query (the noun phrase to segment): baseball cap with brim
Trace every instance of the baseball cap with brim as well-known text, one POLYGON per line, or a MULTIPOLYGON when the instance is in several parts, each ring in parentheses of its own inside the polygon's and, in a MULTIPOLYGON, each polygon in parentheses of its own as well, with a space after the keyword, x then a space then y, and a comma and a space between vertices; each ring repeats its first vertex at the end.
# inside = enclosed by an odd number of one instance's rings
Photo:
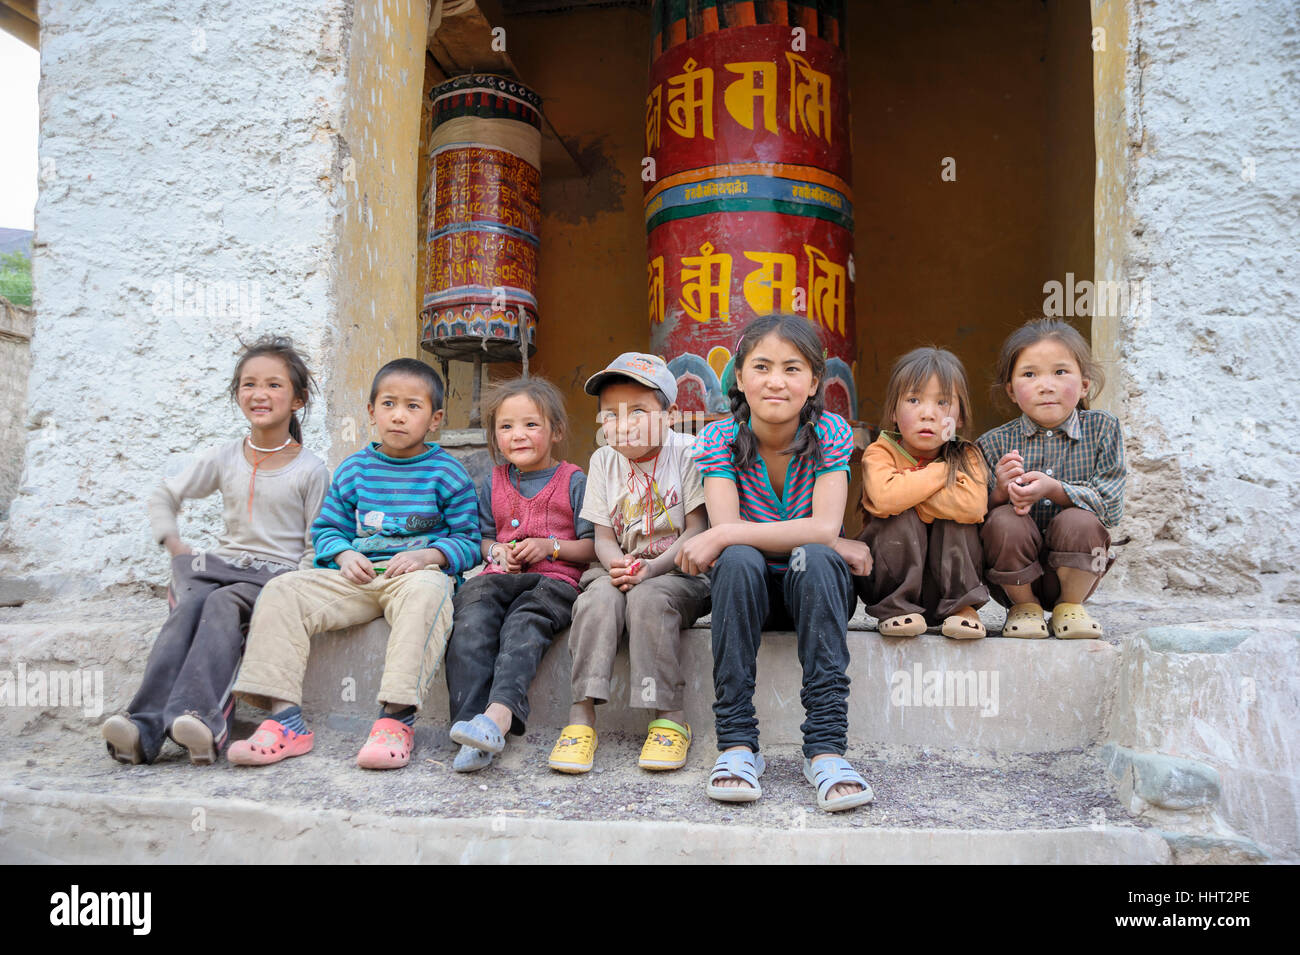
POLYGON ((677 384, 675 378, 661 357, 643 353, 628 352, 620 355, 603 370, 590 377, 585 383, 584 390, 591 395, 599 395, 600 390, 607 380, 614 377, 628 378, 647 387, 660 390, 667 398, 670 403, 675 403, 677 395, 677 384))

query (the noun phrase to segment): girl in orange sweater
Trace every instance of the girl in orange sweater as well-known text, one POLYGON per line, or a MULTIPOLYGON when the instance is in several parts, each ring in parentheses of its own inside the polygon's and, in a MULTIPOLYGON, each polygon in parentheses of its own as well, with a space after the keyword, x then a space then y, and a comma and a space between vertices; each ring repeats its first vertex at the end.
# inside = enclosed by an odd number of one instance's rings
POLYGON ((868 544, 874 560, 870 576, 853 578, 868 611, 878 619, 881 636, 916 636, 941 619, 943 635, 954 638, 983 638, 987 633, 976 612, 990 597, 982 578, 982 552, 978 528, 987 510, 987 473, 982 454, 959 434, 970 420, 970 402, 964 368, 954 354, 930 346, 911 351, 896 362, 887 387, 881 435, 864 453, 862 505, 867 514, 860 538, 868 544))

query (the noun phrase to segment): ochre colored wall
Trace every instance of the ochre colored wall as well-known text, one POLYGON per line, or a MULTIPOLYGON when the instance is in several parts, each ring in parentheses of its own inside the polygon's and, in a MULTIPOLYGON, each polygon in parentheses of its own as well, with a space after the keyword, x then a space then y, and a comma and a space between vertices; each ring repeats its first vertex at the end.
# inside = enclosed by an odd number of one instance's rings
POLYGON ((335 359, 328 383, 330 391, 331 465, 337 464, 368 438, 366 402, 373 374, 388 360, 418 356, 415 316, 419 302, 416 284, 417 222, 417 170, 428 11, 427 0, 414 0, 409 4, 386 4, 378 0, 356 0, 351 27, 346 99, 339 134, 347 149, 334 173, 343 192, 338 223, 340 239, 335 279, 338 324, 335 330, 335 359))
POLYGON ((891 362, 912 347, 931 343, 952 349, 966 364, 975 410, 974 435, 1011 415, 988 396, 994 360, 1004 335, 1022 322, 1042 314, 1044 282, 1073 270, 1077 278, 1091 277, 1092 133, 1087 0, 988 0, 974 5, 941 0, 864 2, 852 4, 850 34, 856 214, 859 417, 877 423, 891 362), (940 179, 945 157, 955 160, 956 181, 940 179))
MULTIPOLYGON (((976 406, 975 433, 1010 416, 1006 409, 992 407, 987 392, 993 361, 1003 336, 1021 322, 1042 313, 1044 283, 1071 270, 1078 280, 1092 275, 1093 137, 1088 0, 996 0, 970 5, 939 0, 853 3, 849 39, 854 151, 859 417, 875 423, 891 362, 910 347, 931 342, 951 347, 967 364, 976 406), (957 181, 941 181, 941 161, 955 158, 957 181)), ((648 347, 640 173, 649 22, 643 11, 598 9, 558 15, 523 16, 505 20, 510 53, 522 77, 543 96, 546 114, 562 136, 574 144, 591 173, 588 179, 543 174, 539 349, 529 369, 554 380, 565 393, 575 429, 565 453, 581 463, 594 446, 594 401, 582 393, 583 380, 621 351, 648 347)), ((468 365, 453 370, 449 422, 462 425, 467 417, 468 365)), ((493 378, 519 373, 513 365, 491 367, 493 378)))
MULTIPOLYGON (((1102 32, 1097 37, 1105 46, 1092 55, 1093 85, 1095 92, 1096 163, 1097 171, 1094 196, 1095 248, 1095 275, 1098 280, 1115 281, 1124 279, 1126 246, 1131 220, 1127 202, 1127 179, 1129 166, 1126 70, 1128 63, 1129 25, 1127 4, 1094 0, 1094 27, 1102 32)), ((1120 411, 1120 387, 1116 337, 1118 318, 1114 316, 1098 316, 1091 321, 1091 338, 1095 357, 1101 362, 1110 384, 1102 393, 1096 406, 1116 413, 1120 411)))

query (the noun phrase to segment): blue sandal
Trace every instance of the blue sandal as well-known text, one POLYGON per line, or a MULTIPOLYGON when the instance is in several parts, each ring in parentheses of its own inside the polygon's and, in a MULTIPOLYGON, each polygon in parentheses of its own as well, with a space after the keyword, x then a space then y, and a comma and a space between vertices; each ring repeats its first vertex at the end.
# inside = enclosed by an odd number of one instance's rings
POLYGON ((479 714, 469 721, 459 721, 452 726, 449 734, 452 741, 494 755, 502 753, 505 743, 504 737, 494 722, 484 714, 479 714))
POLYGON ((452 764, 453 770, 460 773, 467 773, 479 771, 490 765, 494 760, 494 754, 463 744, 452 764))
POLYGON ((804 760, 803 769, 805 778, 817 788, 817 801, 819 808, 829 812, 836 812, 853 808, 871 802, 875 796, 863 777, 853 769, 846 759, 837 755, 819 759, 815 764, 809 759, 804 760), (825 795, 835 786, 843 783, 857 784, 863 787, 860 792, 830 800, 825 795))
POLYGON ((750 802, 758 800, 763 793, 758 781, 765 769, 765 760, 761 754, 742 750, 720 753, 711 772, 706 789, 707 795, 716 800, 726 802, 750 802), (713 783, 728 778, 738 779, 748 784, 748 788, 744 787, 718 787, 713 783))

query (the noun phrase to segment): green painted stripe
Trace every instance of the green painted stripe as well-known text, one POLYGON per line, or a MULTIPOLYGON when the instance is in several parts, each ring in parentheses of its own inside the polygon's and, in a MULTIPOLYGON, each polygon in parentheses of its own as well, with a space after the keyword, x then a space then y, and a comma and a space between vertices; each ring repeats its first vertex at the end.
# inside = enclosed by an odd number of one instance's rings
POLYGON ((763 211, 823 219, 852 231, 854 227, 852 216, 818 205, 775 200, 737 198, 733 199, 722 199, 663 209, 647 222, 646 229, 647 233, 665 222, 679 220, 717 212, 763 211))

